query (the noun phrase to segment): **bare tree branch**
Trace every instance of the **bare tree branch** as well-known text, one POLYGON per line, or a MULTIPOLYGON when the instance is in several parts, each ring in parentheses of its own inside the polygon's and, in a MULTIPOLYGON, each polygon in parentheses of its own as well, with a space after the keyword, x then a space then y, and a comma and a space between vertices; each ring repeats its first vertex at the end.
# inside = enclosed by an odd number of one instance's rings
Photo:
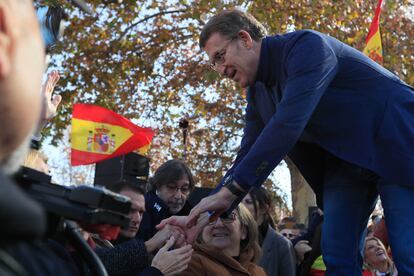
POLYGON ((133 28, 139 24, 140 24, 147 21, 152 18, 165 15, 167 14, 178 13, 186 12, 188 10, 186 9, 180 9, 178 10, 162 11, 149 16, 143 18, 143 19, 136 22, 127 27, 121 35, 119 39, 121 39, 133 28))

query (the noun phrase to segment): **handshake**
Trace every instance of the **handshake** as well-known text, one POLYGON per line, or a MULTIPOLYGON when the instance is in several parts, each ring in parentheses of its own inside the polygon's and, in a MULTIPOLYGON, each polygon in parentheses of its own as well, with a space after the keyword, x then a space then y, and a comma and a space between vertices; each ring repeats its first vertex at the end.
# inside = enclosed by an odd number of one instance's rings
POLYGON ((222 210, 227 211, 233 200, 233 195, 225 189, 221 189, 224 190, 202 199, 200 203, 193 208, 188 216, 173 216, 163 220, 160 224, 156 226, 158 232, 149 240, 145 244, 149 253, 161 246, 166 239, 167 241, 155 256, 152 262, 152 266, 157 268, 166 275, 175 275, 185 270, 190 262, 193 251, 192 245, 203 229, 208 223, 217 219, 220 214, 225 212, 219 212, 222 210), (205 210, 214 210, 215 212, 211 215, 205 210), (222 204, 217 204, 218 200, 222 204))
POLYGON ((176 246, 180 246, 186 244, 192 244, 196 239, 204 227, 210 222, 217 220, 220 216, 227 215, 233 211, 233 209, 238 205, 245 195, 237 197, 228 189, 222 188, 216 193, 204 198, 193 208, 188 216, 173 216, 163 220, 156 228, 160 230, 168 226, 174 226, 184 238, 180 238, 177 242, 176 246))

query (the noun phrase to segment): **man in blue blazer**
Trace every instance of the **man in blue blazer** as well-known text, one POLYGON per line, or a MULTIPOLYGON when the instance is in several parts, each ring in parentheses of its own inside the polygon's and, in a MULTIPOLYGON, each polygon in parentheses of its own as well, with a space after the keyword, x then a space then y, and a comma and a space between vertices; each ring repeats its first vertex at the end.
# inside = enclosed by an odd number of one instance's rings
POLYGON ((245 128, 241 146, 233 166, 227 173, 219 187, 226 187, 201 201, 193 210, 188 218, 170 219, 170 223, 192 226, 202 213, 215 210, 216 216, 230 208, 252 187, 259 187, 272 171, 286 155, 290 156, 318 195, 319 205, 323 205, 325 220, 323 228, 322 247, 328 275, 361 275, 362 258, 360 252, 364 231, 379 194, 384 208, 392 250, 399 272, 404 275, 414 275, 414 240, 411 235, 414 228, 414 216, 409 207, 414 201, 414 90, 396 76, 353 48, 331 37, 314 31, 304 30, 281 35, 266 37, 265 28, 250 15, 238 10, 228 10, 216 15, 204 26, 200 38, 200 46, 208 54, 212 68, 223 76, 231 79, 248 90, 245 128))

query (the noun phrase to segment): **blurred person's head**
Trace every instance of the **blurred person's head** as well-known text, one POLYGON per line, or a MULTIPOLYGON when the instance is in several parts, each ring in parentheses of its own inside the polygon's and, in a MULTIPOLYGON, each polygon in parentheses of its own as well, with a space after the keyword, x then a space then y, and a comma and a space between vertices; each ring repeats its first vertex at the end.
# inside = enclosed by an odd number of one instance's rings
POLYGON ((290 240, 291 240, 297 237, 301 236, 301 234, 302 234, 300 229, 292 228, 282 228, 279 233, 290 240))
POLYGON ((281 219, 279 224, 282 225, 286 225, 288 227, 293 227, 297 222, 296 218, 292 216, 286 216, 288 217, 284 217, 281 219))
POLYGON ((222 76, 229 78, 238 83, 242 87, 246 87, 253 84, 256 78, 259 61, 261 40, 265 37, 267 32, 263 25, 259 22, 250 14, 237 9, 225 10, 212 17, 202 29, 199 40, 199 45, 202 50, 206 52, 210 60, 210 66, 222 76))
POLYGON ((64 11, 62 7, 58 6, 39 6, 36 11, 37 15, 38 21, 40 25, 42 37, 45 44, 46 50, 49 54, 50 51, 56 44, 63 34, 64 28, 64 20, 67 20, 68 18, 67 14, 64 11))
POLYGON ((183 161, 174 159, 166 162, 161 165, 150 179, 151 190, 155 190, 158 197, 165 202, 168 207, 171 214, 176 214, 183 208, 186 201, 195 184, 191 171, 183 161))
POLYGON ((2 130, 0 133, 0 165, 3 170, 13 170, 18 168, 26 154, 28 149, 30 138, 37 125, 40 114, 41 104, 40 90, 43 70, 44 70, 45 51, 33 5, 31 0, 0 0, 0 94, 1 92, 0 110, 2 125, 2 130))
POLYGON ((134 238, 139 229, 143 214, 145 211, 145 203, 144 192, 139 186, 127 181, 123 181, 108 187, 111 191, 129 197, 131 201, 131 209, 128 217, 130 220, 130 224, 128 229, 122 229, 120 233, 122 237, 129 238, 134 238))
POLYGON ((279 233, 287 238, 291 240, 302 235, 302 231, 306 227, 302 224, 297 223, 297 221, 295 217, 290 216, 282 218, 282 219, 278 225, 279 233))
POLYGON ((42 172, 46 174, 49 174, 49 168, 46 162, 47 160, 46 156, 39 151, 34 149, 30 149, 24 160, 23 164, 22 165, 29 168, 42 172))
POLYGON ((364 260, 370 270, 377 270, 381 272, 387 272, 394 267, 393 262, 389 256, 386 249, 381 240, 374 236, 370 236, 365 239, 364 254, 364 260))
POLYGON ((273 228, 276 227, 273 219, 271 213, 273 207, 272 200, 270 193, 264 187, 257 188, 251 189, 249 193, 245 197, 242 202, 251 213, 255 219, 257 224, 260 226, 264 223, 266 226, 269 225, 273 228))
POLYGON ((241 204, 228 216, 223 218, 221 217, 205 226, 198 240, 201 243, 220 251, 229 256, 249 256, 249 261, 257 261, 260 257, 261 252, 258 243, 258 231, 257 226, 251 213, 241 204))

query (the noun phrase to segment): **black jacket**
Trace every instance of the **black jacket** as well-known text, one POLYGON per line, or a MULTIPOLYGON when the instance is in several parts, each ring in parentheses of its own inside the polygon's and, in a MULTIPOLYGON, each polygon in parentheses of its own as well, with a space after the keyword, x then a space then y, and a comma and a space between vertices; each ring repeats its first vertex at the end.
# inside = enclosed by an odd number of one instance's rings
POLYGON ((101 247, 96 249, 96 252, 105 266, 109 275, 114 276, 127 276, 131 275, 150 276, 164 275, 157 269, 150 266, 148 254, 144 243, 142 240, 134 239, 122 240, 122 239, 115 243, 115 247, 109 247, 105 248, 101 247))
MULTIPOLYGON (((165 204, 163 200, 158 197, 154 192, 149 192, 145 194, 145 205, 146 211, 144 212, 142 220, 140 224, 139 230, 136 237, 145 241, 146 241, 153 237, 157 231, 155 226, 159 224, 162 220, 172 216, 167 205, 165 204)), ((174 215, 183 216, 187 215, 191 212, 191 207, 187 200, 184 206, 181 211, 174 215)))

